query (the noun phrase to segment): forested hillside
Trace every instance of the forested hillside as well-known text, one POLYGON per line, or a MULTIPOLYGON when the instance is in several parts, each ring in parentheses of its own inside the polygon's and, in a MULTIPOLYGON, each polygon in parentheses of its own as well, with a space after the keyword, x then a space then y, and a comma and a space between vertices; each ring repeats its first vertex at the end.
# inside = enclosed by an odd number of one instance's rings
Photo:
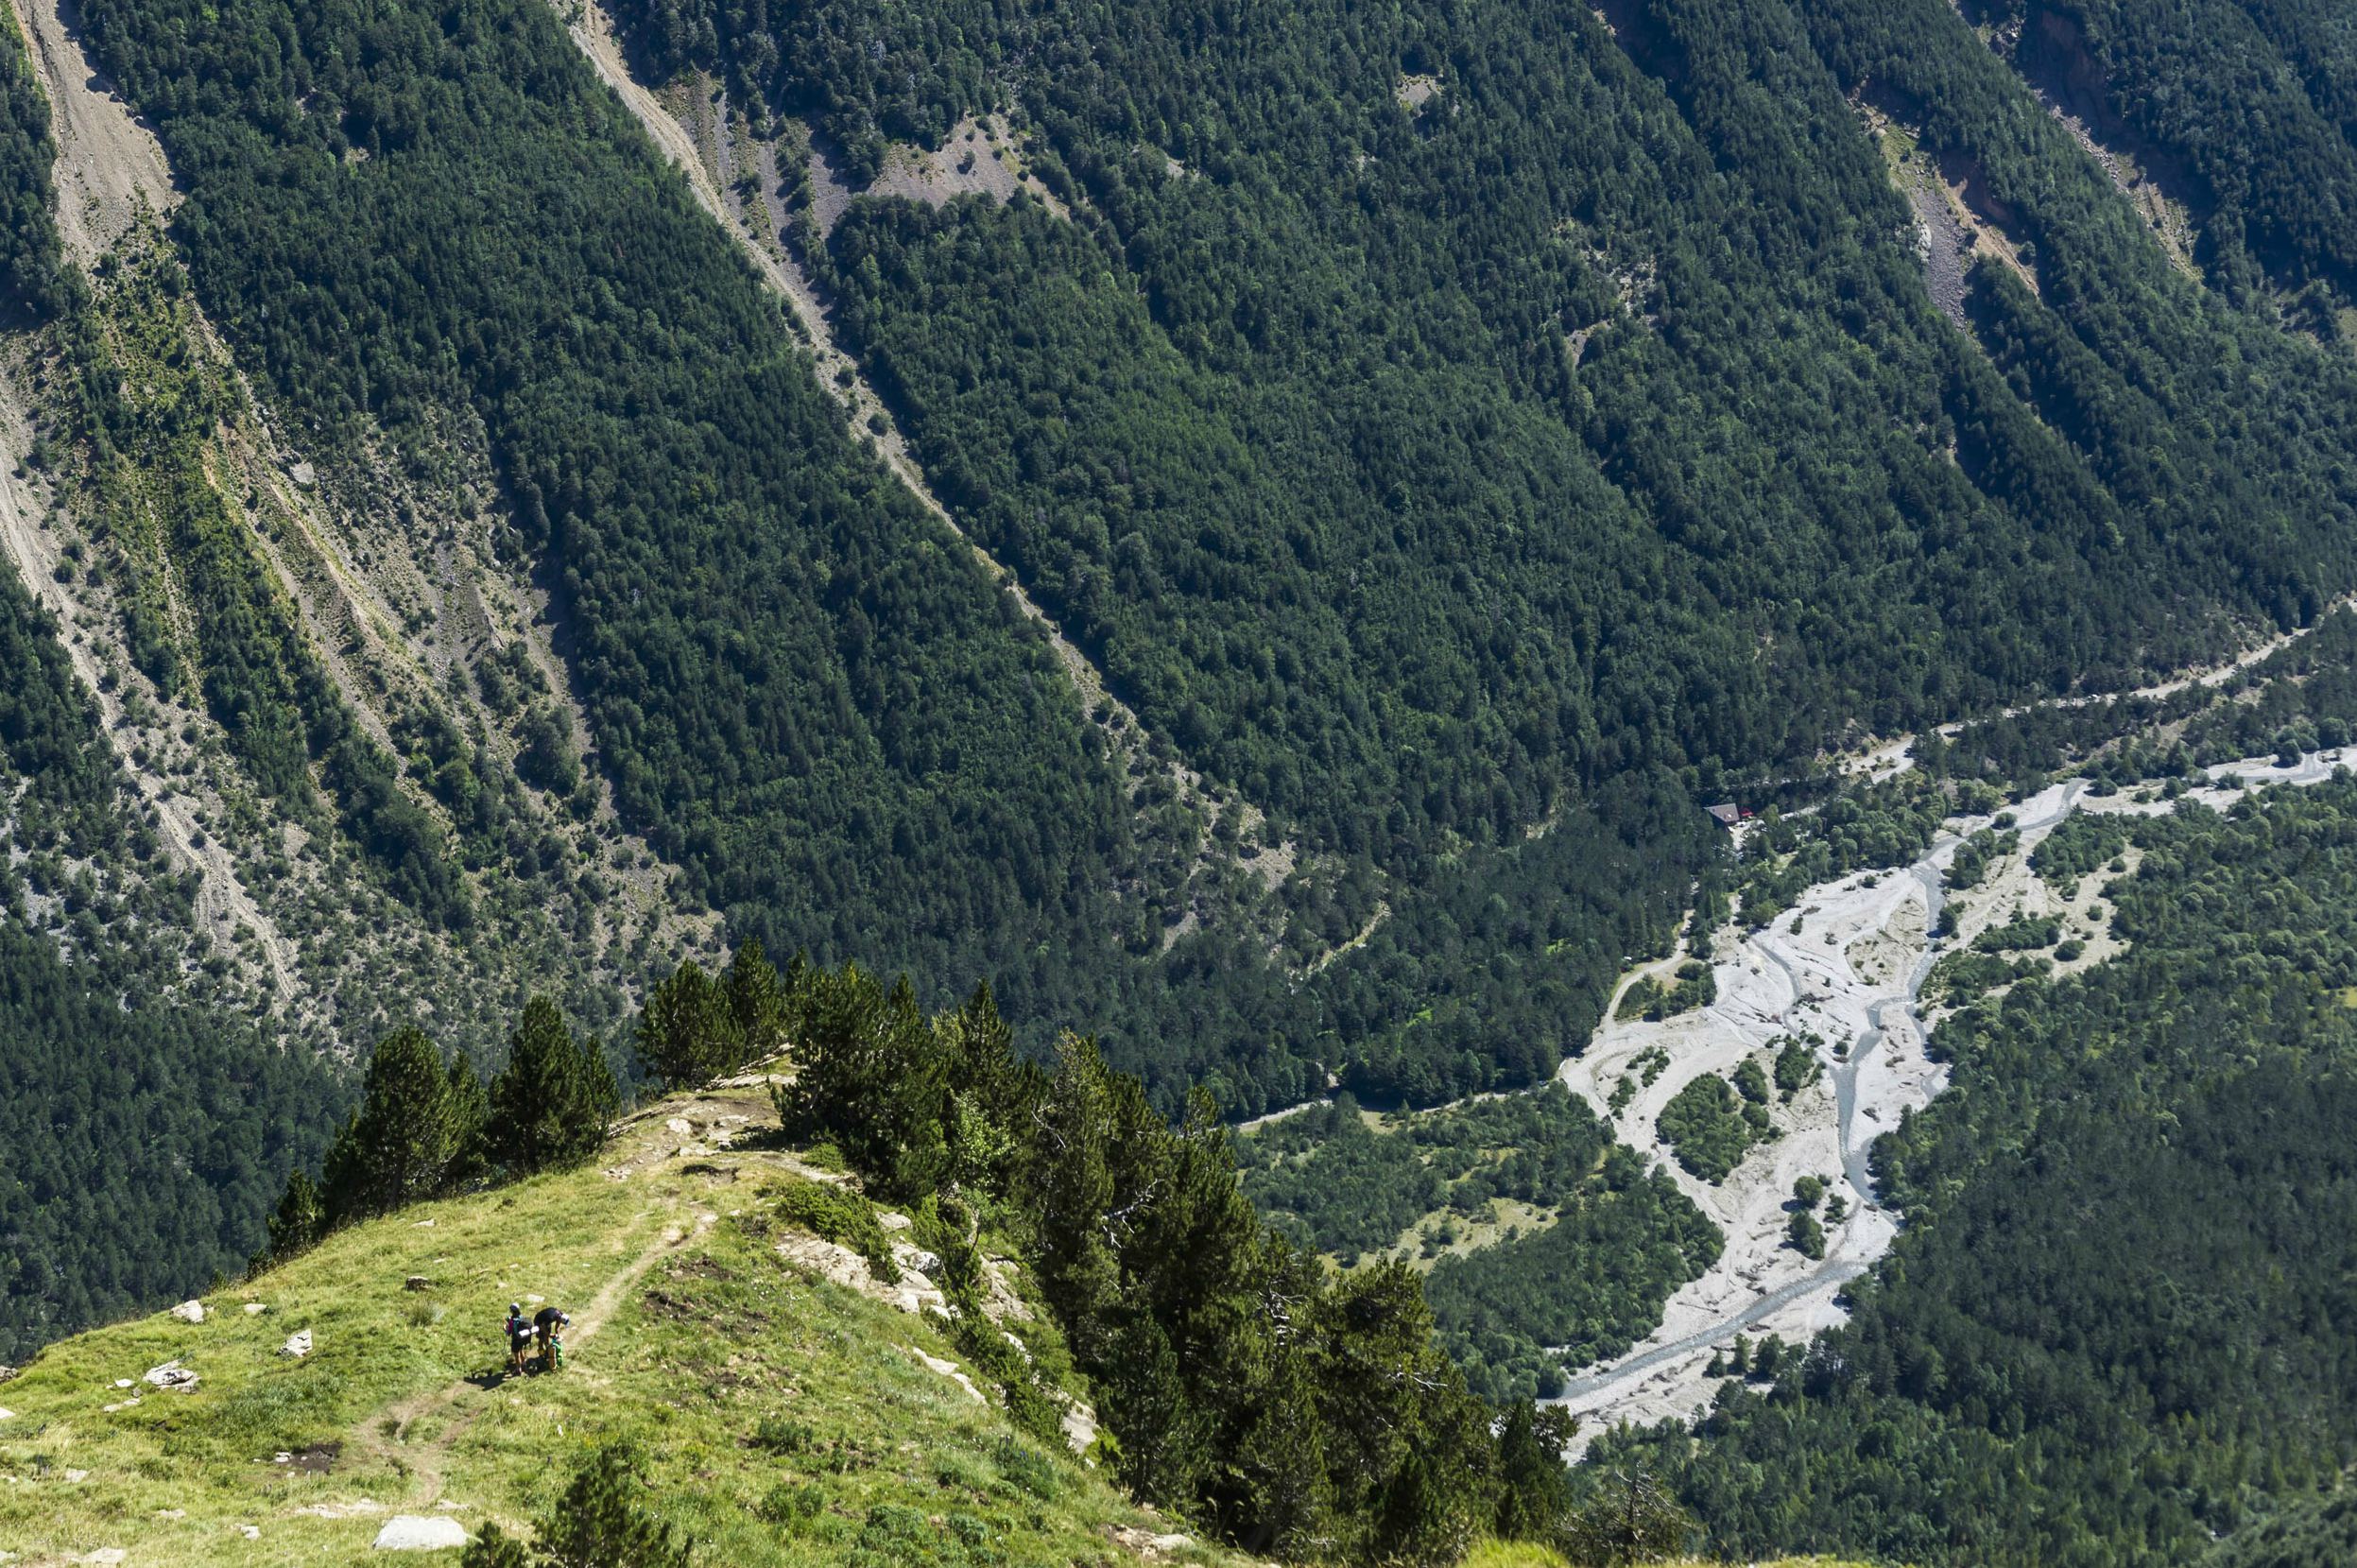
MULTIPOLYGON (((2260 1518, 2271 1502, 2333 1485, 2357 1450, 2348 1321, 2357 1180, 2346 1129, 2357 1112, 2357 929, 2351 922, 2357 787, 2347 776, 2311 790, 2274 790, 2222 817, 2192 805, 2135 825, 2142 864, 2108 891, 2126 954, 2066 980, 2027 979, 1940 1024, 1933 1046, 1953 1061, 1953 1087, 1877 1149, 1879 1180, 1908 1218, 1891 1259, 1852 1291, 1855 1315, 1757 1389, 1731 1383, 1693 1444, 1681 1429, 1607 1441, 1600 1458, 1659 1465, 1727 1551, 1836 1546, 1911 1562, 2177 1563, 2260 1518)), ((2218 1560, 2273 1562, 2266 1543, 2326 1539, 2324 1520, 2254 1529, 2251 1544, 2218 1560)))
MULTIPOLYGON (((2180 272, 2098 165, 1961 18, 1938 3, 1676 5, 1350 12, 1246 7, 1208 28, 1146 7, 619 6, 653 76, 707 69, 757 118, 807 118, 840 168, 876 169, 896 139, 939 144, 975 109, 1011 109, 1060 201, 855 202, 830 229, 800 216, 795 238, 941 494, 1160 731, 1311 843, 1366 863, 1399 920, 1443 853, 1497 841, 1640 762, 1661 762, 1707 795, 1802 759, 1850 725, 1886 732, 2017 694, 2108 683, 2220 646, 2221 614, 2297 622, 2345 577, 2348 361, 2180 272), (1966 331, 1943 322, 1926 294, 1912 216, 1861 127, 1867 102, 1900 115, 1983 204, 2017 264, 1975 272, 1966 331)), ((1420 1041, 1402 1059, 1374 1048, 1356 1082, 1383 1094, 1437 1081, 1420 1041)))
POLYGON ((187 947, 194 922, 194 885, 169 873, 150 816, 135 807, 68 666, 57 628, 9 577, 0 577, 0 784, 10 801, 0 875, 0 1362, 9 1362, 58 1335, 203 1284, 249 1256, 285 1168, 315 1154, 339 1091, 330 1072, 307 1053, 292 1053, 238 1016, 187 947))
POLYGON ((1983 21, 2001 48, 2054 96, 2091 116, 2118 145, 2157 166, 2201 216, 2204 264, 2229 285, 2245 291, 2266 281, 2289 288, 2322 282, 2331 308, 2347 308, 2357 286, 2357 222, 2347 195, 2357 182, 2357 49, 2341 9, 2326 0, 2196 0, 2166 6, 2123 0, 1987 0, 1965 9, 1983 21))
POLYGON ((875 954, 927 978, 988 970, 1018 1018, 1091 1017, 1167 1085, 1205 1077, 1242 1110, 1297 1097, 1337 1070, 1368 1093, 1423 1097, 1528 1080, 1583 1035, 1619 958, 1662 940, 1704 842, 1671 823, 1699 792, 1795 765, 1858 726, 1884 732, 2008 697, 2117 680, 2220 649, 2243 624, 2297 620, 2350 574, 2331 464, 2348 447, 2349 368, 2178 277, 2060 129, 1943 7, 1651 6, 1607 26, 1584 9, 1342 18, 1247 9, 1213 30, 1139 11, 928 10, 920 24, 848 5, 624 14, 657 66, 712 65, 761 113, 807 113, 856 168, 988 105, 1020 112, 1070 218, 1039 203, 857 204, 806 256, 941 495, 1173 750, 1267 814, 1311 858, 1282 895, 1312 953, 1374 920, 1375 939, 1299 991, 1219 929, 1164 945, 1133 812, 1044 648, 855 444, 776 310, 533 5, 474 0, 439 21, 358 2, 258 19, 108 0, 85 12, 96 54, 159 127, 191 198, 179 227, 199 294, 289 411, 323 429, 425 439, 438 405, 481 418, 525 547, 548 561, 576 681, 622 814, 740 929, 783 951, 875 954), (1976 341, 1930 307, 1900 200, 1845 94, 1917 95, 1932 136, 2042 194, 2010 197, 2043 298, 2003 271, 1983 278, 1976 341), (1528 830, 1547 822, 1634 835, 1606 876, 1534 877, 1528 830))
MULTIPOLYGON (((1937 0, 1636 0, 1611 6, 1045 3, 614 0, 640 73, 684 105, 717 81, 756 156, 713 177, 795 209, 758 269, 659 156, 542 0, 82 1, 73 20, 94 65, 160 138, 184 202, 102 259, 60 257, 45 115, 12 30, 0 28, 0 261, 48 506, 87 508, 104 549, 26 571, 75 586, 129 656, 87 674, 130 767, 185 788, 190 757, 231 781, 224 818, 301 919, 291 982, 325 998, 304 1038, 350 1051, 414 997, 453 1042, 496 1057, 502 1008, 545 983, 602 1028, 685 946, 740 940, 908 974, 928 1007, 985 974, 1029 1048, 1082 1026, 1175 1117, 1197 1086, 1232 1115, 1326 1094, 1425 1105, 1540 1080, 1591 1035, 1615 979, 1733 883, 1703 801, 1815 801, 1832 750, 2041 697, 2125 686, 2310 621, 2356 584, 2357 364, 2337 338, 2353 210, 2340 34, 2314 5, 1948 6, 1937 0), (2200 253, 2188 265, 2041 94, 2059 71, 2174 178, 2199 175, 2200 253), (918 203, 841 190, 970 139, 987 111, 1048 193, 918 203), (848 420, 765 269, 773 258, 808 282, 889 419, 848 420), (953 526, 1009 574, 1199 797, 1130 773, 1103 706, 953 526), (1893 181, 1901 144, 1935 171, 1980 259, 1935 301, 1932 198, 1893 181), (514 602, 462 640, 440 621, 490 583, 514 602), (946 522, 878 458, 899 430, 946 522), (134 723, 133 676, 185 705, 134 723), (339 621, 305 594, 331 578, 363 612, 339 621)), ((1589 1354, 1634 1336, 1709 1239, 1603 1148, 1544 1203, 1580 1216, 1435 1272, 1445 1332, 1519 1387, 1558 1333, 1589 1354), (1615 1248, 1635 1282, 1565 1329, 1537 1300, 1615 1248)), ((184 874, 142 853, 37 916, 85 978, 164 916, 184 874)), ((1825 871, 1930 833, 1948 803, 1901 791, 1828 813, 1799 860, 1741 890, 1756 921, 1825 871)), ((223 950, 177 946, 139 1017, 218 1002, 277 1029, 235 978, 279 948, 228 921, 223 950)), ((2026 718, 1926 760, 1964 781, 2050 767, 2048 719, 2026 718)), ((329 1090, 303 1077, 262 1095, 265 1165, 316 1143, 329 1090)), ((2288 687, 2195 743, 2297 730, 2305 699, 2288 687)), ((254 1236, 244 1165, 219 1171, 222 1240, 254 1236)), ((80 1094, 87 1057, 64 1052, 27 1093, 80 1094)))

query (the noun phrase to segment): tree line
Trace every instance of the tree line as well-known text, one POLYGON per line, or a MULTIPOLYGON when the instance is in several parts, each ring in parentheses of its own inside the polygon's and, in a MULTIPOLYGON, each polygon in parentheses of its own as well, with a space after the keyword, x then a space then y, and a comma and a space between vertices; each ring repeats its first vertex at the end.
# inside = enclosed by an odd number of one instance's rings
POLYGON ((254 1265, 264 1268, 306 1249, 335 1230, 414 1204, 583 1163, 598 1151, 622 1103, 621 1092, 598 1041, 575 1038, 553 1001, 536 995, 526 1005, 508 1041, 506 1065, 486 1086, 464 1053, 448 1056, 419 1027, 405 1025, 380 1041, 370 1055, 360 1102, 327 1148, 318 1179, 298 1166, 267 1225, 268 1244, 254 1265))

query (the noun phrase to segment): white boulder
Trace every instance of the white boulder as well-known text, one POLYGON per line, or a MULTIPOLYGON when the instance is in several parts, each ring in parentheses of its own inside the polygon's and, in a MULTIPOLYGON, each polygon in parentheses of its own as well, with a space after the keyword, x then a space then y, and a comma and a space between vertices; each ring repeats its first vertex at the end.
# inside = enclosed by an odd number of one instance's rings
POLYGON ((436 1550, 466 1546, 469 1538, 463 1525, 453 1518, 397 1515, 387 1522, 373 1541, 373 1549, 385 1551, 410 1551, 436 1550))
POLYGON ((193 1390, 199 1381, 198 1374, 177 1361, 171 1361, 150 1370, 142 1376, 144 1381, 161 1389, 183 1392, 193 1390))
POLYGON ((280 1353, 290 1357, 301 1358, 310 1353, 313 1348, 313 1335, 310 1330, 306 1329, 290 1335, 283 1344, 280 1353))
POLYGON ((200 1301, 191 1300, 179 1304, 170 1309, 170 1317, 194 1324, 201 1324, 205 1319, 206 1312, 200 1301))

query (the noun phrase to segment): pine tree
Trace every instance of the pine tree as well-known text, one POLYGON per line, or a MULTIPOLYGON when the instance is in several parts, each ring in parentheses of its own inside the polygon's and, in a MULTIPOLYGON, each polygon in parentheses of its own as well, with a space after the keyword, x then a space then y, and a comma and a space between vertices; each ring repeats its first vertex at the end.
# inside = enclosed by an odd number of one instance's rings
POLYGON ((1614 1470, 1602 1478, 1596 1498, 1574 1516, 1562 1541, 1569 1556, 1577 1562, 1626 1563, 1656 1561, 1684 1548, 1695 1525, 1677 1502, 1650 1474, 1641 1471, 1614 1470))
POLYGON ((451 1129, 451 1153, 444 1171, 441 1186, 443 1191, 454 1191, 477 1185, 490 1178, 489 1131, 490 1105, 487 1090, 471 1060, 462 1052, 455 1053, 448 1065, 446 1109, 451 1129))
POLYGON ((758 939, 748 939, 738 950, 720 985, 733 1037, 735 1060, 719 1068, 720 1072, 731 1071, 747 1062, 767 1059, 784 1046, 790 1009, 788 994, 758 939))
POLYGON ((1239 1492, 1229 1534, 1248 1550, 1288 1560, 1305 1560, 1320 1556, 1333 1529, 1333 1489, 1327 1468, 1310 1354, 1296 1340, 1281 1345, 1275 1371, 1264 1398, 1229 1461, 1239 1492))
POLYGON ((1060 1062, 1037 1129, 1041 1153, 1027 1198, 1035 1228, 1035 1266, 1042 1290, 1061 1317, 1074 1354, 1085 1370, 1107 1364, 1110 1357, 1114 1308, 1122 1294, 1122 1278, 1105 1218, 1114 1208, 1115 1183, 1110 1158, 1114 1130, 1112 1078, 1093 1042, 1067 1033, 1059 1043, 1060 1062))
POLYGON ((299 1167, 292 1172, 277 1210, 267 1221, 268 1245, 267 1259, 280 1262, 314 1246, 325 1231, 326 1217, 319 1189, 308 1173, 299 1167))
POLYGON ((1038 1065, 1017 1055, 1011 1031, 998 1012, 989 988, 986 982, 959 1008, 936 1019, 935 1029, 949 1063, 948 1081, 955 1086, 947 1124, 951 1181, 961 1187, 1005 1198, 1018 1185, 1026 1144, 1024 1133, 1047 1094, 1047 1077, 1038 1065))
POLYGON ((715 982, 691 959, 650 991, 637 1026, 635 1048, 645 1070, 669 1090, 702 1087, 740 1060, 733 1019, 723 986, 715 982))
POLYGON ((536 1541, 528 1546, 491 1523, 464 1551, 460 1568, 690 1568, 694 1543, 640 1505, 642 1456, 629 1444, 614 1444, 593 1455, 577 1471, 553 1512, 536 1521, 536 1541))
POLYGON ((628 1444, 615 1444, 601 1450, 578 1470, 552 1515, 540 1522, 538 1555, 547 1568, 688 1568, 694 1544, 640 1505, 642 1456, 628 1444))
POLYGON ((1826 1242, 1823 1229, 1814 1214, 1806 1209, 1794 1211, 1788 1224, 1788 1239, 1791 1245, 1810 1259, 1820 1259, 1825 1255, 1826 1242))
POLYGON ((471 1071, 445 1063, 438 1048, 420 1029, 404 1026, 380 1042, 370 1057, 363 1101, 328 1153, 322 1184, 328 1224, 339 1225, 443 1195, 468 1169, 482 1123, 480 1089, 471 1071))
POLYGON ((1547 1542, 1558 1533, 1571 1508, 1572 1494, 1564 1456, 1577 1421, 1558 1406, 1541 1410, 1525 1401, 1518 1401, 1507 1412, 1497 1438, 1500 1494, 1495 1531, 1502 1539, 1547 1542))
POLYGON ((1212 1467, 1213 1434, 1207 1411, 1192 1398, 1180 1361, 1167 1333, 1149 1311, 1134 1310, 1127 1314, 1115 1337, 1108 1365, 1095 1370, 1107 1396, 1099 1415, 1117 1439, 1120 1479, 1135 1493, 1171 1507, 1192 1506, 1212 1467))
POLYGON ((485 1524, 480 1535, 467 1544, 460 1559, 460 1568, 538 1568, 535 1554, 522 1540, 508 1535, 496 1522, 485 1524))
POLYGON ((602 1052, 594 1041, 576 1042, 554 1003, 539 995, 530 998, 510 1040, 508 1062, 490 1087, 490 1146, 492 1159, 512 1177, 574 1165, 593 1155, 602 1143, 620 1096, 602 1052))
POLYGON ((875 978, 848 964, 840 974, 818 981, 803 1016, 796 1082, 781 1094, 782 1112, 800 1127, 830 1131, 854 1164, 869 1175, 880 1194, 910 1201, 938 1188, 949 1165, 945 1126, 952 1116, 947 1060, 904 976, 887 993, 875 978))

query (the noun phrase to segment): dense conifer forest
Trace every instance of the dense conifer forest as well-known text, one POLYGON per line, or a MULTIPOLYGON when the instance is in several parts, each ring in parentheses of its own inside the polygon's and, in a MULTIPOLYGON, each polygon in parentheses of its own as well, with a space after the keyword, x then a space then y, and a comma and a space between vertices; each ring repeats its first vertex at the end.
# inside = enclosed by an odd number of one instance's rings
POLYGON ((1238 1138, 1244 1189, 1278 1234, 1352 1268, 1388 1257, 1430 1266, 1423 1281, 1440 1339, 1476 1391, 1499 1403, 1556 1393, 1572 1369, 1626 1348, 1658 1322, 1663 1300, 1719 1255, 1719 1233, 1661 1172, 1647 1173, 1637 1152, 1612 1143, 1609 1129, 1590 1107, 1557 1084, 1534 1093, 1477 1100, 1370 1128, 1360 1106, 1347 1094, 1238 1138))
POLYGON ((2349 575, 2331 471, 2348 441, 2346 364, 2182 278, 2012 76, 1944 7, 1646 6, 1609 27, 1583 8, 1360 16, 1242 11, 1213 30, 1134 10, 621 8, 654 71, 714 66, 755 111, 808 113, 858 169, 989 104, 1018 110, 1068 207, 859 203, 808 257, 938 490, 1168 745, 1331 869, 1289 891, 1315 952, 1389 908, 1373 939, 1301 987, 1216 928, 1162 944, 1135 817, 1043 646, 869 459, 817 389, 780 312, 592 81, 549 14, 520 0, 473 0, 436 18, 359 3, 238 16, 112 0, 85 10, 95 52, 159 129, 191 194, 177 231, 210 311, 307 428, 421 439, 442 405, 479 414, 515 505, 519 547, 548 561, 576 683, 625 814, 739 928, 775 949, 904 963, 936 999, 985 971, 1029 1040, 1084 1019, 1175 1108, 1191 1079, 1245 1111, 1301 1097, 1339 1072, 1365 1094, 1426 1098, 1529 1081, 1583 1033, 1619 959, 1662 942, 1702 851, 1690 802, 1799 765, 1851 725, 1884 731, 2002 698, 2117 681, 2223 646, 2229 616, 2295 621, 2349 575), (1925 298, 1903 209, 1845 95, 1872 89, 1927 100, 1925 133, 1983 163, 2036 251, 2036 296, 2002 268, 1982 277, 1970 338, 1925 298), (1604 875, 1532 876, 1532 829, 1582 824, 1604 875))
POLYGON ((164 864, 152 827, 124 801, 129 789, 95 733, 95 716, 71 675, 55 627, 10 577, 0 577, 0 765, 22 857, 0 866, 0 1362, 10 1361, 56 1336, 233 1270, 252 1249, 283 1171, 319 1147, 327 1115, 343 1094, 328 1066, 284 1047, 249 1023, 205 1005, 204 974, 180 974, 181 936, 191 922, 194 888, 168 875, 147 881, 125 872, 164 864))

